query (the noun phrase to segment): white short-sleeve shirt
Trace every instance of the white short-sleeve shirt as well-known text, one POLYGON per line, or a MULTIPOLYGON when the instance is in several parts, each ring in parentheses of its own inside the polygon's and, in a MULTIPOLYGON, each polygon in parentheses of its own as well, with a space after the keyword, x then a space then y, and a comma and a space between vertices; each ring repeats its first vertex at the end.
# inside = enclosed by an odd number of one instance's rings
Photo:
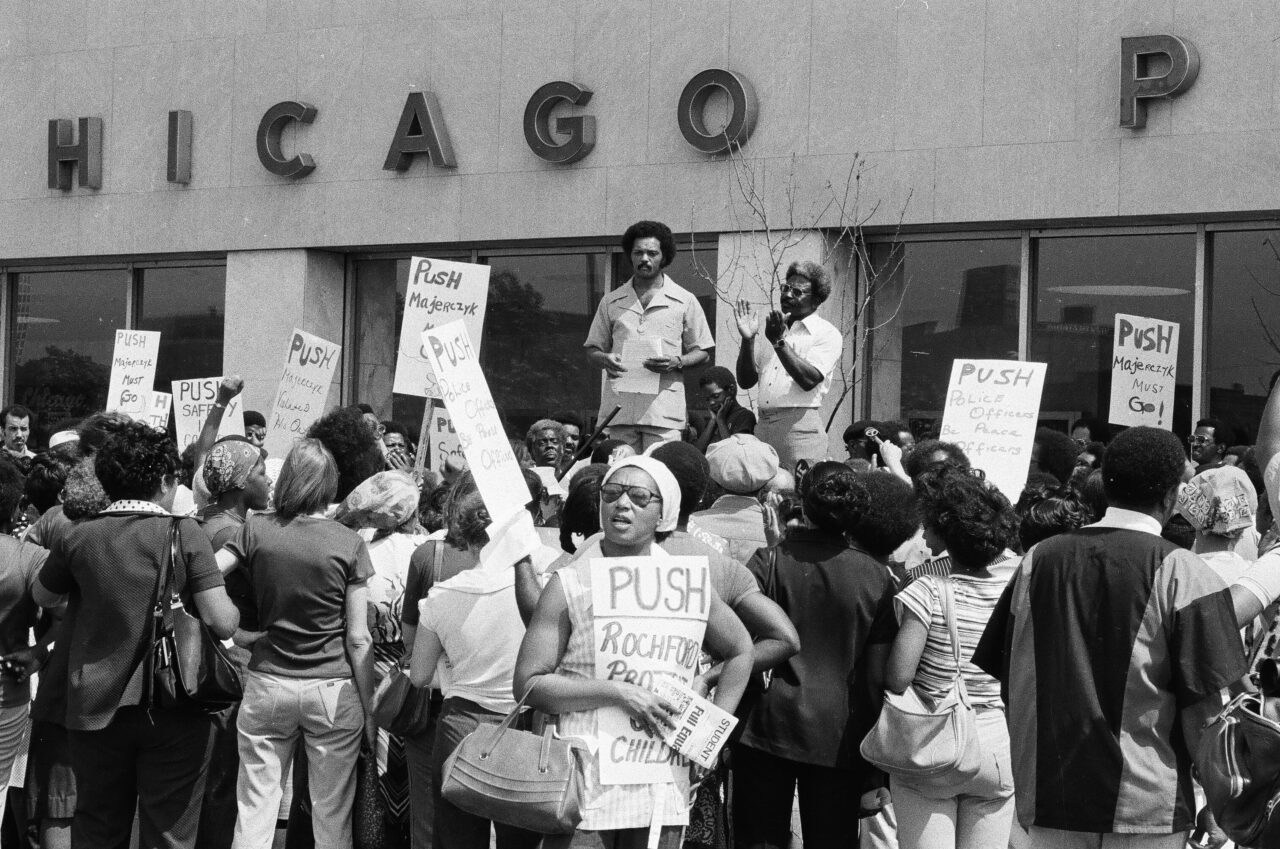
POLYGON ((818 408, 831 386, 833 372, 840 359, 843 343, 840 331, 832 324, 815 313, 793 323, 785 332, 783 338, 796 354, 822 373, 824 380, 811 390, 805 390, 800 387, 782 365, 772 345, 762 332, 756 335, 753 357, 759 377, 759 406, 761 410, 780 408, 818 408))

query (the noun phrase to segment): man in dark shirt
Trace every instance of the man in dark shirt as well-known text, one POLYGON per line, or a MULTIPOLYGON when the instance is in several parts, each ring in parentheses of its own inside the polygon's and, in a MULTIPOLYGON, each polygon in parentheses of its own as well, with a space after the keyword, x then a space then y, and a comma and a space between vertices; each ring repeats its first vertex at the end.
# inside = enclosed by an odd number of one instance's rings
POLYGON ((750 410, 741 406, 736 399, 738 388, 733 373, 724 367, 714 366, 706 371, 700 381, 711 417, 694 440, 697 447, 705 453, 707 446, 736 434, 753 434, 756 424, 756 417, 750 410))
POLYGON ((1224 689, 1242 678, 1246 669, 1230 593, 1221 580, 1199 557, 1160 538, 1161 527, 1173 512, 1185 460, 1180 440, 1170 432, 1137 426, 1118 436, 1109 446, 1101 467, 1110 507, 1098 523, 1042 541, 1028 551, 994 613, 974 656, 974 663, 1001 680, 1006 689, 1017 814, 1035 846, 1076 847, 1107 845, 1110 835, 1122 836, 1129 847, 1183 847, 1195 813, 1189 767, 1205 720, 1223 705, 1224 689))

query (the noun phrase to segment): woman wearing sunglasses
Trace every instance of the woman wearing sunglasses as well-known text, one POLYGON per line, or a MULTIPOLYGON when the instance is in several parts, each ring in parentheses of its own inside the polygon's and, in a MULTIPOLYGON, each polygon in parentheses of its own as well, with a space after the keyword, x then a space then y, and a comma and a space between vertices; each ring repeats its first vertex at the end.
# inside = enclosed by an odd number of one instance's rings
MULTIPOLYGON (((516 663, 514 690, 518 696, 532 689, 527 702, 544 713, 558 714, 560 735, 577 738, 585 744, 582 831, 598 831, 606 849, 643 849, 651 825, 661 826, 660 849, 676 849, 688 817, 688 775, 678 775, 675 783, 664 785, 602 785, 596 748, 596 708, 617 707, 627 712, 636 724, 654 731, 672 725, 673 706, 643 686, 595 679, 594 619, 591 598, 591 561, 596 558, 638 556, 667 557, 660 544, 677 526, 681 494, 676 480, 664 464, 647 456, 633 456, 617 462, 602 479, 600 514, 603 538, 584 547, 552 577, 534 612, 516 663)), ((713 594, 704 641, 706 651, 725 662, 713 701, 732 713, 745 687, 752 664, 752 643, 746 630, 726 605, 713 594)))

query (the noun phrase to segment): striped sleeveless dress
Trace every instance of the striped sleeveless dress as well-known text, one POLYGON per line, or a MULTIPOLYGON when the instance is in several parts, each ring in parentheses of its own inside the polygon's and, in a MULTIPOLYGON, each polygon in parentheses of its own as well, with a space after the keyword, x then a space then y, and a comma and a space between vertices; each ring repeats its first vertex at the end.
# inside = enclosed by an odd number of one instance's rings
MULTIPOLYGON (((681 770, 675 783, 659 785, 601 785, 598 764, 596 711, 561 713, 558 719, 559 736, 572 739, 589 755, 583 757, 584 777, 583 819, 579 829, 589 831, 650 827, 656 798, 659 802, 661 825, 683 826, 688 824, 690 782, 687 770, 681 770)), ((579 551, 570 563, 557 571, 566 599, 572 628, 565 653, 556 672, 567 677, 595 679, 595 659, 590 566, 591 559, 602 556, 598 542, 579 551)), ((667 556, 655 543, 650 550, 653 556, 667 556)))

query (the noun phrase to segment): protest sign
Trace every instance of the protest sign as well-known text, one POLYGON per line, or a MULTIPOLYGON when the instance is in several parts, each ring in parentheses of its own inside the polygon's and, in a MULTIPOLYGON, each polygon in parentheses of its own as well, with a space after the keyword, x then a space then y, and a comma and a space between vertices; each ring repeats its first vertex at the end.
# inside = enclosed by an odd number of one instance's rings
POLYGON ((148 411, 142 420, 151 427, 163 430, 167 429, 172 402, 172 394, 158 391, 151 391, 149 395, 148 411))
POLYGON ((676 707, 675 727, 663 732, 663 741, 670 747, 688 759, 707 769, 714 768, 718 756, 738 721, 734 715, 723 710, 688 686, 670 678, 660 678, 655 683, 655 692, 676 707))
MULTIPOLYGON (((592 559, 590 563, 594 629, 596 678, 630 683, 655 690, 659 678, 671 678, 688 685, 696 673, 711 600, 711 589, 707 557, 621 557, 592 559)), ((610 707, 597 709, 598 744, 601 781, 605 785, 671 783, 687 766, 683 758, 656 736, 636 726, 622 708, 610 707)))
POLYGON ((524 508, 529 499, 529 490, 504 430, 479 361, 479 349, 473 344, 465 323, 459 320, 422 332, 423 346, 428 352, 441 397, 448 411, 460 446, 493 521, 497 522, 524 508))
POLYGON ((283 458, 292 447, 295 440, 304 435, 308 427, 322 415, 333 377, 338 364, 341 346, 295 328, 290 335, 281 379, 268 421, 267 433, 264 446, 271 455, 283 458))
POLYGON ((430 449, 428 467, 437 471, 443 471, 446 463, 452 460, 455 466, 461 466, 465 458, 457 435, 448 412, 444 407, 438 405, 429 409, 430 423, 427 432, 430 449))
POLYGON ((1130 426, 1144 425, 1170 429, 1174 399, 1178 353, 1179 325, 1175 322, 1124 314, 1116 314, 1113 341, 1111 393, 1108 420, 1114 424, 1130 426))
POLYGON ((490 266, 415 257, 411 259, 393 388, 393 392, 430 398, 442 398, 424 342, 422 332, 459 319, 466 328, 470 338, 479 347, 487 301, 490 266))
POLYGON ((1046 369, 1046 364, 1004 360, 974 360, 956 359, 953 363, 939 439, 958 444, 969 458, 974 468, 983 470, 987 479, 1013 502, 1018 500, 1027 477, 1046 369))
POLYGON ((107 403, 104 409, 108 412, 121 412, 137 420, 145 419, 150 407, 161 335, 159 331, 116 330, 112 364, 108 385, 107 403))
MULTIPOLYGON (((177 381, 172 382, 177 445, 179 452, 197 440, 210 411, 217 400, 219 386, 223 378, 219 376, 177 381)), ((244 436, 242 396, 238 394, 231 399, 223 413, 217 437, 233 436, 244 436)))

